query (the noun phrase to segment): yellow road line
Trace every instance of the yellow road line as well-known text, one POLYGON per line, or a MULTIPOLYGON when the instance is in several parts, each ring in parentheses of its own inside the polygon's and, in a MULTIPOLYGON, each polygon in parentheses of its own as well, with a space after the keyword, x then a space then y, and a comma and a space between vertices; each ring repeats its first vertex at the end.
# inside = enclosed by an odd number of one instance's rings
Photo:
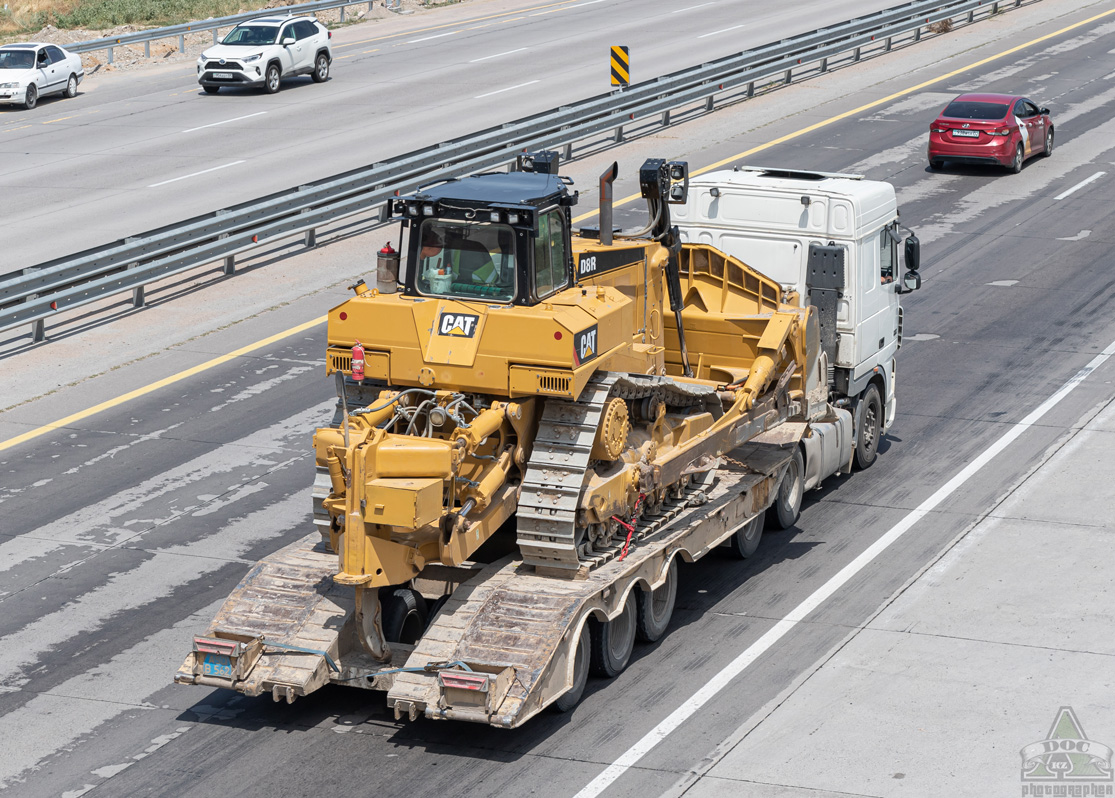
POLYGON ((367 50, 361 52, 364 54, 376 52, 377 52, 382 48, 374 48, 367 50))
MULTIPOLYGON (((719 168, 840 121, 956 76, 1106 17, 1115 14, 1115 8, 998 53, 934 78, 818 122, 691 172, 690 176, 696 176, 719 168)), ((613 205, 622 205, 640 198, 642 194, 634 194, 615 201, 613 205)), ((599 214, 597 210, 579 216, 573 219, 574 223, 580 222, 599 214)))
POLYGON ((54 124, 52 123, 63 121, 74 118, 74 116, 69 116, 51 120, 42 122, 42 124, 54 124))
POLYGON ((562 0, 560 2, 523 9, 485 16, 477 17, 471 20, 419 28, 404 32, 352 42, 344 44, 334 45, 333 49, 340 49, 368 43, 403 37, 408 37, 427 32, 481 21, 497 19, 513 14, 517 14, 533 10, 549 8, 553 6, 564 6, 581 0, 562 0))
POLYGON ((0 443, 0 451, 7 449, 57 429, 82 420, 198 374, 274 343, 312 328, 325 322, 327 316, 320 316, 314 319, 207 361, 147 385, 34 429, 0 443))
MULTIPOLYGON (((0 451, 7 449, 40 436, 48 432, 84 419, 192 376, 323 323, 327 317, 321 317, 276 334, 153 383, 9 439, 0 443, 0 451)), ((978 61, 961 68, 816 123, 694 171, 693 176, 699 175, 821 128, 891 101, 1073 30, 1115 13, 1112 9, 978 61)), ((580 222, 597 215, 598 210, 574 217, 573 222, 580 222)), ((637 200, 641 195, 631 195, 617 201, 616 206, 637 200)))
POLYGON ((1 132, 11 132, 11 131, 23 129, 31 127, 31 125, 22 125, 22 126, 6 128, 1 132))

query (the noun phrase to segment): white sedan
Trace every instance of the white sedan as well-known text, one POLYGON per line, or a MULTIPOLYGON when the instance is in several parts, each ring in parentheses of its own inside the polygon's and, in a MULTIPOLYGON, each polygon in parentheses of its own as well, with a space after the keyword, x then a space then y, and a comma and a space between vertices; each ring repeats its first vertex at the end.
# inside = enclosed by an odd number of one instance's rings
POLYGON ((40 43, 19 43, 0 46, 0 104, 20 104, 29 109, 34 108, 40 97, 60 93, 69 98, 76 96, 78 86, 85 74, 79 55, 67 52, 56 45, 40 43))

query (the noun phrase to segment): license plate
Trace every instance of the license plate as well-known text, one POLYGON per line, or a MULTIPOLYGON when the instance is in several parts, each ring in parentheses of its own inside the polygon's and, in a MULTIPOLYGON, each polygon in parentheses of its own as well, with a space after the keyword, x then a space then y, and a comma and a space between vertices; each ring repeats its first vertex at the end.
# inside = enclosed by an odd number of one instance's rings
POLYGON ((233 667, 230 657, 222 655, 212 654, 205 654, 202 663, 203 675, 229 679, 233 679, 233 667))
POLYGON ((980 132, 971 130, 953 130, 952 132, 953 136, 960 137, 978 138, 980 132))
POLYGON ((233 74, 229 72, 216 72, 211 76, 215 79, 233 79, 233 74))

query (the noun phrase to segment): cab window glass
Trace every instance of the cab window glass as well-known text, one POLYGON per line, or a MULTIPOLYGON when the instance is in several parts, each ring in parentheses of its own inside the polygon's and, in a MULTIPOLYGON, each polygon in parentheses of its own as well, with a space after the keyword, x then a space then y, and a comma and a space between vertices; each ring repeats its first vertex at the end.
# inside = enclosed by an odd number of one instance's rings
POLYGON ((297 35, 295 25, 291 24, 283 28, 279 36, 278 41, 280 43, 287 38, 299 38, 297 35))
POLYGON ((543 298, 568 285, 564 231, 560 211, 552 211, 540 217, 538 236, 535 241, 535 293, 538 298, 543 298))
POLYGON ((515 292, 514 231, 510 226, 437 219, 423 221, 417 233, 419 237, 419 255, 415 286, 424 295, 443 296, 491 302, 510 302, 515 292))
POLYGON ((294 29, 299 40, 308 39, 316 34, 316 29, 312 22, 306 21, 300 21, 294 24, 294 29))
POLYGON ((884 284, 892 282, 894 278, 894 266, 896 258, 896 245, 891 236, 890 228, 885 228, 880 231, 878 238, 879 252, 880 276, 880 282, 884 284))
POLYGON ((37 64, 41 67, 49 65, 51 60, 48 52, 46 48, 39 50, 37 56, 37 64))
POLYGON ((46 47, 46 49, 50 56, 52 63, 59 63, 65 60, 65 56, 59 48, 52 46, 46 47))

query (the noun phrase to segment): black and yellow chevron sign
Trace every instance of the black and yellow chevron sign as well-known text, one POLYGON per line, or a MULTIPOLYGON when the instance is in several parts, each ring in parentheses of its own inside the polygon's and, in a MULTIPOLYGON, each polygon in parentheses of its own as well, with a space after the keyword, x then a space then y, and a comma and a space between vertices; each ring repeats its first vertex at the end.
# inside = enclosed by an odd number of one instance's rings
POLYGON ((630 67, 629 48, 626 46, 611 46, 611 86, 630 86, 630 67))

